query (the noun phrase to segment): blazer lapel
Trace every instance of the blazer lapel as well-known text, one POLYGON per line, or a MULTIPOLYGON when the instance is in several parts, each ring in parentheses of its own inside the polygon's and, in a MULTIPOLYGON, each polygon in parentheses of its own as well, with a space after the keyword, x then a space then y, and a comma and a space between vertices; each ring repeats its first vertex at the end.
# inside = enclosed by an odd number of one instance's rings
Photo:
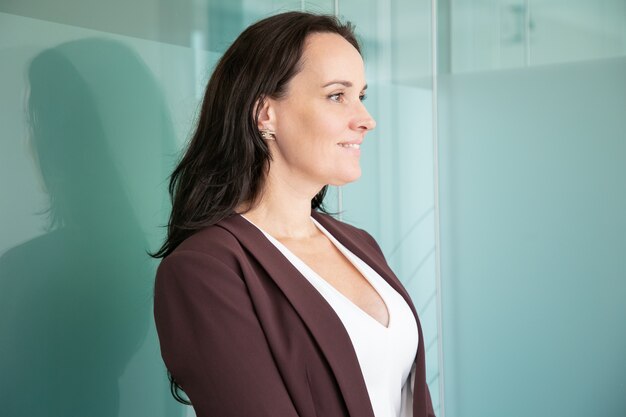
MULTIPOLYGON (((217 225, 229 231, 255 258, 282 291, 314 337, 333 371, 350 415, 354 417, 375 417, 357 357, 348 333, 334 310, 311 284, 257 228, 239 215, 233 215, 221 221, 217 225)), ((342 233, 336 238, 352 251, 356 245, 352 241, 348 241, 347 237, 342 233)), ((330 233, 338 233, 334 227, 328 226, 330 233)), ((314 217, 326 227, 328 222, 323 222, 318 216, 314 217)), ((366 257, 362 259, 371 264, 371 257, 366 257)), ((376 265, 377 273, 381 269, 380 265, 376 265)), ((360 256, 364 254, 360 251, 355 251, 360 256)))
POLYGON ((346 233, 345 226, 333 219, 314 211, 311 215, 340 242, 378 273, 384 279, 403 297, 411 309, 414 315, 416 320, 418 320, 416 309, 407 291, 381 256, 372 248, 367 247, 352 234, 346 233))
POLYGON ((389 267, 384 259, 378 251, 368 245, 364 245, 356 235, 343 224, 328 216, 313 211, 312 216, 334 236, 339 241, 346 247, 365 262, 390 284, 406 301, 414 315, 417 325, 419 341, 418 348, 415 359, 416 368, 415 379, 415 389, 413 393, 413 416, 416 417, 429 415, 429 408, 431 401, 427 387, 417 383, 419 381, 425 381, 426 374, 425 369, 425 346, 423 334, 421 326, 416 309, 407 291, 389 267))

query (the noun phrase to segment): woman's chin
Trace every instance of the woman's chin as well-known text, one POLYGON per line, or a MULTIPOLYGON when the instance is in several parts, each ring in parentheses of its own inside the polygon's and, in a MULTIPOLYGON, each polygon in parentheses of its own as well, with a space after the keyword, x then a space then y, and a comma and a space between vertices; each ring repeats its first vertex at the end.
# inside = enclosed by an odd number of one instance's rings
POLYGON ((360 170, 348 173, 343 173, 343 175, 339 176, 336 177, 334 181, 329 182, 329 185, 337 186, 341 186, 357 181, 361 176, 361 170, 359 169, 360 170))

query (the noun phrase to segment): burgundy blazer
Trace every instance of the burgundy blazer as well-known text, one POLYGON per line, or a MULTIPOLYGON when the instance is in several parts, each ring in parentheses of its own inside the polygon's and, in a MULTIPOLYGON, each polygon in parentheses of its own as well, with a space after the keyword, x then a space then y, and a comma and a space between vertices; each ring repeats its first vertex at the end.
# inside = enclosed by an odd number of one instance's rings
MULTIPOLYGON (((163 359, 168 369, 190 399, 198 417, 375 417, 353 345, 340 319, 323 297, 257 228, 239 215, 233 215, 188 238, 161 262, 156 275, 154 310, 163 359)), ((375 270, 406 300, 417 320, 419 336, 413 396, 413 417, 434 416, 425 374, 424 339, 415 308, 406 290, 389 267, 377 243, 367 232, 313 210, 311 215, 346 247, 375 270)))

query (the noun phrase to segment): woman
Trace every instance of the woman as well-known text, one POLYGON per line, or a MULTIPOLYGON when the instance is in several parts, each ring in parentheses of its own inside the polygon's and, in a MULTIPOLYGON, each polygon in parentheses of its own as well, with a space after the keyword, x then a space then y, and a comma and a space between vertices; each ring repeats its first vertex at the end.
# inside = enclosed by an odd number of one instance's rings
POLYGON ((360 177, 359 145, 375 124, 362 102, 366 87, 363 62, 352 29, 332 17, 292 12, 264 19, 245 30, 223 56, 209 81, 197 129, 185 154, 172 176, 170 187, 173 203, 167 240, 156 256, 165 257, 158 269, 155 290, 155 316, 164 360, 172 377, 185 391, 199 416, 355 417, 434 416, 425 378, 424 347, 415 309, 405 289, 389 268, 378 245, 367 232, 341 222, 323 212, 322 204, 327 185, 343 185, 360 177))

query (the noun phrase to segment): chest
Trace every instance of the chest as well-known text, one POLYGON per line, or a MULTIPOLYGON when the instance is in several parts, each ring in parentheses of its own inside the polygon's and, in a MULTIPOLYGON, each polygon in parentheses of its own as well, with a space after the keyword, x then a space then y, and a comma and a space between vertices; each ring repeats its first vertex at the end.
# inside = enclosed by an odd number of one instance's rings
POLYGON ((389 321, 389 313, 384 301, 378 292, 345 255, 324 235, 307 243, 283 241, 282 243, 311 269, 359 308, 387 328, 389 321))

